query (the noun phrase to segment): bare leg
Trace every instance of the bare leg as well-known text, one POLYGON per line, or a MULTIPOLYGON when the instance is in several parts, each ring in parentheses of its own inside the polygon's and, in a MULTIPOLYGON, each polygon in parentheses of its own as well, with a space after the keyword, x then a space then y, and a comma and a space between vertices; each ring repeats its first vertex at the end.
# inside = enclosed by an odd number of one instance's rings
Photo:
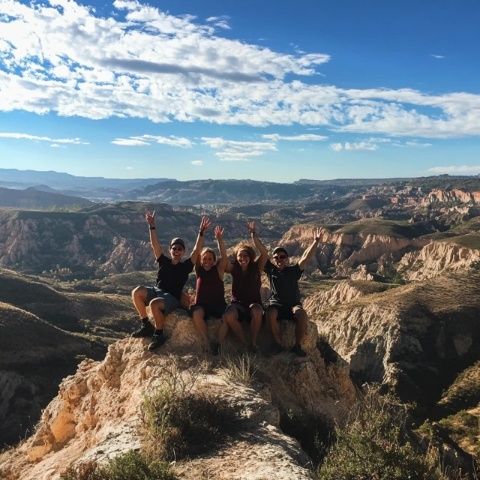
POLYGON ((192 314, 192 319, 196 330, 199 335, 202 342, 204 346, 208 346, 208 331, 206 322, 204 318, 205 314, 203 307, 195 307, 192 314))
POLYGON ((257 347, 257 338, 262 324, 262 320, 263 310, 259 305, 255 304, 250 306, 251 324, 250 322, 251 338, 252 346, 257 347))
POLYGON ((295 332, 296 336, 296 344, 301 345, 305 339, 307 328, 307 315, 303 308, 294 308, 293 315, 296 322, 295 332))
POLYGON ((266 315, 267 323, 269 326, 274 340, 277 344, 281 345, 281 337, 280 328, 278 320, 278 309, 272 306, 269 306, 266 311, 266 315))
POLYGON ((232 330, 235 335, 242 343, 245 347, 246 343, 245 337, 241 323, 238 320, 238 310, 234 307, 228 308, 223 317, 223 322, 232 330))
POLYGON ((218 340, 221 345, 223 345, 225 341, 226 337, 228 333, 229 327, 226 321, 225 320, 224 315, 222 318, 222 322, 219 329, 218 334, 218 340))
POLYGON ((148 318, 145 302, 147 297, 147 289, 141 286, 137 286, 132 292, 132 300, 135 307, 141 319, 148 318))
POLYGON ((165 322, 165 317, 164 312, 165 304, 163 299, 159 298, 155 298, 149 303, 150 307, 154 321, 154 325, 156 330, 162 330, 165 322))

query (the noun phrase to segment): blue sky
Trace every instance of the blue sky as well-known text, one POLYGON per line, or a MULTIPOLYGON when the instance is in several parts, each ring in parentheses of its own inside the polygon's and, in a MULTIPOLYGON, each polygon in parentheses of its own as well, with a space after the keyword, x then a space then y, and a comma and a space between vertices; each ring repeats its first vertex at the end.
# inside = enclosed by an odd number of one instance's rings
POLYGON ((328 179, 335 178, 417 176, 437 174, 480 174, 480 27, 480 3, 476 0, 374 1, 198 0, 138 1, 134 0, 92 1, 43 0, 37 1, 0 0, 0 168, 55 170, 79 175, 123 178, 168 177, 182 180, 197 178, 246 178, 288 182, 303 178, 328 179))

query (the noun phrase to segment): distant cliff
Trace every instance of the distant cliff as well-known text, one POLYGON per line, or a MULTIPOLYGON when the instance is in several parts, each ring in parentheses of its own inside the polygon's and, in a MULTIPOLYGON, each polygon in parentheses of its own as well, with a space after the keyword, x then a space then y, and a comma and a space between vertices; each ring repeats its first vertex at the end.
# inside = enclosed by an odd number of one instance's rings
MULTIPOLYGON (((354 268, 361 264, 375 264, 375 271, 379 262, 395 258, 399 259, 406 251, 419 249, 430 241, 421 236, 429 231, 428 225, 411 225, 377 219, 368 219, 352 223, 345 226, 329 226, 321 228, 321 242, 317 250, 316 257, 318 265, 324 272, 332 269, 337 276, 350 275, 354 268)), ((291 228, 282 238, 280 243, 288 248, 290 255, 299 256, 313 240, 314 225, 298 225, 291 228)))

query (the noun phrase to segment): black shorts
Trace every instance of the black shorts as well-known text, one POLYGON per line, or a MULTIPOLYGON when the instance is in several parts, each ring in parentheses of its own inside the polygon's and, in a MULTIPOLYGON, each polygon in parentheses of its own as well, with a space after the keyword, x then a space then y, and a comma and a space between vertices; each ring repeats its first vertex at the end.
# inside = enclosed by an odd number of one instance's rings
MULTIPOLYGON (((237 310, 238 316, 238 321, 243 322, 241 321, 245 321, 250 322, 251 320, 250 308, 243 304, 238 302, 232 302, 227 308, 233 307, 237 310)), ((257 305, 261 308, 262 308, 262 304, 254 304, 252 305, 257 305)))
POLYGON ((207 320, 211 318, 222 318, 226 308, 226 304, 222 305, 215 306, 211 306, 200 304, 195 304, 190 307, 190 315, 193 316, 193 311, 199 307, 203 309, 204 313, 204 320, 207 320))
POLYGON ((265 311, 268 311, 269 306, 270 307, 275 307, 278 312, 278 320, 282 320, 284 319, 294 321, 294 316, 293 311, 295 307, 304 308, 299 304, 291 307, 283 305, 278 303, 273 302, 265 305, 265 311))

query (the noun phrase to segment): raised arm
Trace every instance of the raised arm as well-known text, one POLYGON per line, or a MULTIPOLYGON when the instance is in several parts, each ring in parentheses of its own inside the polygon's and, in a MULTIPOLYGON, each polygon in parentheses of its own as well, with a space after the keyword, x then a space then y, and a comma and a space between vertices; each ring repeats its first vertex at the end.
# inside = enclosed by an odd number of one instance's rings
POLYGON ((247 223, 247 228, 256 248, 260 254, 258 258, 258 262, 260 270, 263 270, 268 259, 268 252, 266 248, 261 241, 257 234, 256 230, 256 226, 254 221, 252 221, 247 223))
POLYGON ((155 215, 155 211, 152 212, 148 210, 145 214, 145 218, 149 226, 149 233, 150 241, 156 260, 163 254, 163 249, 159 241, 156 231, 155 215))
POLYGON ((198 259, 204 244, 204 233, 209 227, 211 223, 208 217, 203 216, 201 220, 197 237, 195 245, 191 254, 190 259, 194 265, 198 259))
POLYGON ((315 228, 317 229, 314 229, 314 239, 311 245, 306 249, 301 258, 298 264, 301 270, 304 270, 307 264, 313 256, 316 251, 319 242, 321 237, 321 231, 319 228, 315 228))
POLYGON ((228 261, 226 249, 223 237, 224 230, 221 226, 216 226, 214 232, 215 237, 220 255, 217 264, 217 270, 219 275, 222 280, 226 270, 228 261))

